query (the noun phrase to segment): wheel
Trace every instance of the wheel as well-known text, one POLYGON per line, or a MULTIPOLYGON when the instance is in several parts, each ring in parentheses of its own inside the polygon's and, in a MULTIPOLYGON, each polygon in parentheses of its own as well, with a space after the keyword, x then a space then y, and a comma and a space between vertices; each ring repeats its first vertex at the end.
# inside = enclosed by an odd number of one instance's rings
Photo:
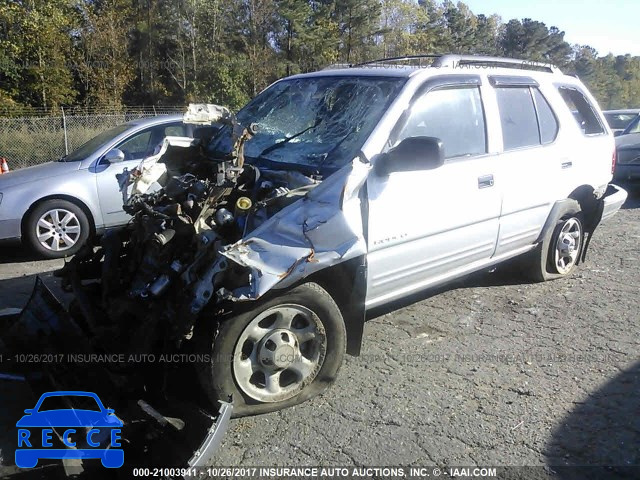
POLYGON ((89 220, 83 210, 76 205, 68 201, 59 199, 52 199, 39 204, 30 214, 25 223, 24 236, 27 242, 36 253, 46 258, 59 258, 75 254, 88 239, 90 232, 89 220))
POLYGON ((536 281, 547 281, 568 276, 575 268, 579 258, 584 238, 581 210, 579 203, 572 200, 560 213, 554 228, 549 230, 543 240, 533 252, 532 263, 529 275, 536 281))
POLYGON ((198 373, 205 392, 211 401, 227 400, 230 394, 233 399, 233 413, 235 417, 271 412, 301 403, 323 392, 335 379, 344 357, 346 346, 346 334, 344 322, 339 309, 329 294, 317 284, 306 283, 275 298, 251 305, 247 311, 235 315, 221 324, 216 335, 212 332, 198 332, 205 352, 211 355, 211 362, 203 365, 198 373))

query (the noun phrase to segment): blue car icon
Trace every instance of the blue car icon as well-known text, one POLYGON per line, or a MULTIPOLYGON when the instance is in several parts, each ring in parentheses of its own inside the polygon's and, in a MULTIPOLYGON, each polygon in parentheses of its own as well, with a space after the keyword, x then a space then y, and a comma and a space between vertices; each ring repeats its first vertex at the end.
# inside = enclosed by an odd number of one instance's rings
POLYGON ((73 391, 44 392, 33 409, 27 409, 24 416, 17 422, 18 432, 18 447, 15 453, 15 464, 21 468, 34 468, 40 459, 100 459, 103 466, 109 468, 120 468, 124 462, 124 451, 120 447, 122 421, 114 414, 114 410, 105 408, 98 396, 93 392, 73 391), (71 438, 72 434, 79 441, 78 437, 85 439, 81 448, 71 438), (62 444, 63 448, 54 448, 53 442, 59 439, 62 444), (72 409, 70 405, 78 405, 72 409))

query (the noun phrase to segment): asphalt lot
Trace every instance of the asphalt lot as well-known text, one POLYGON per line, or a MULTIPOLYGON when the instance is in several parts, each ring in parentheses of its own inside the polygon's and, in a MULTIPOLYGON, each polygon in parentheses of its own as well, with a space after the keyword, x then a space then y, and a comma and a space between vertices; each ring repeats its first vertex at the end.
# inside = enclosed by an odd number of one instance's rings
MULTIPOLYGON (((571 278, 542 284, 529 283, 509 269, 475 275, 391 313, 380 312, 366 326, 362 356, 347 358, 336 384, 324 395, 302 405, 281 412, 233 421, 215 462, 215 466, 384 465, 640 465, 640 334, 639 291, 640 195, 635 192, 623 210, 596 232, 587 261, 571 278)), ((0 307, 22 307, 28 298, 36 274, 42 275, 46 283, 57 289, 50 272, 61 265, 63 261, 36 261, 18 248, 4 248, 0 254, 0 307)), ((1 431, 11 428, 13 410, 0 408, 1 431)), ((1 451, 0 464, 11 465, 14 452, 1 451)), ((7 392, 0 380, 0 392, 7 392)))

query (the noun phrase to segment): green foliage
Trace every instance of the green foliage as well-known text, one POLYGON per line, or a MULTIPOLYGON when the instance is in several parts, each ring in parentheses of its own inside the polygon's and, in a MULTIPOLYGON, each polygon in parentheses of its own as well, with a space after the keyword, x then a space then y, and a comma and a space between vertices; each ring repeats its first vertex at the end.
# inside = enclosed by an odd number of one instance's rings
POLYGON ((568 45, 561 30, 532 19, 510 19, 504 24, 498 15, 475 15, 465 3, 448 0, 4 0, 0 2, 0 108, 51 108, 73 105, 121 107, 126 104, 184 104, 194 101, 224 103, 236 109, 280 77, 319 69, 334 63, 356 63, 376 58, 427 53, 467 53, 513 57, 553 63, 584 80, 604 108, 640 106, 640 56, 601 56, 590 46, 568 45))

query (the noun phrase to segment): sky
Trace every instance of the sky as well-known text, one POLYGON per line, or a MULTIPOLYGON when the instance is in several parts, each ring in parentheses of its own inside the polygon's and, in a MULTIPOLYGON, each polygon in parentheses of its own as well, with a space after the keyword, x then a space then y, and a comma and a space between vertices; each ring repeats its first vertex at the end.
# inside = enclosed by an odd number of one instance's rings
POLYGON ((520 19, 529 18, 542 22, 548 27, 556 26, 565 33, 565 40, 571 44, 586 44, 595 48, 600 56, 608 54, 621 55, 625 54, 640 55, 640 0, 536 0, 525 2, 514 0, 463 0, 474 14, 498 14, 504 23, 514 18, 520 19))

